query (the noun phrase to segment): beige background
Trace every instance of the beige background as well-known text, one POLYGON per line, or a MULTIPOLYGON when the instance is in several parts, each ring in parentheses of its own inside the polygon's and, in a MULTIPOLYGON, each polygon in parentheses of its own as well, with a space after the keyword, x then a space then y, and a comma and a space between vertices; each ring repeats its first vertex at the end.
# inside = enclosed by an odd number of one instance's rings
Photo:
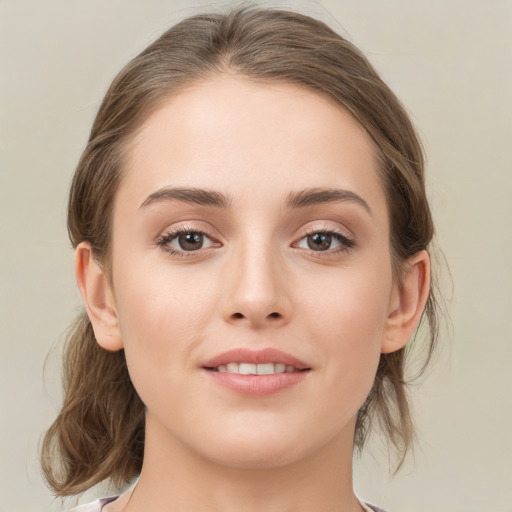
MULTIPOLYGON (((376 448, 357 464, 356 484, 359 494, 395 512, 512 512, 512 238, 511 231, 512 209, 512 2, 464 0, 330 1, 281 2, 323 19, 352 39, 367 55, 405 103, 421 132, 429 157, 428 183, 441 245, 450 264, 454 287, 450 306, 453 332, 442 341, 447 346, 426 383, 415 390, 415 405, 421 441, 415 456, 396 477, 390 478, 385 455, 376 448)), ((44 487, 36 458, 41 434, 54 417, 60 398, 58 375, 58 341, 80 305, 72 270, 72 255, 65 229, 65 208, 68 185, 97 108, 108 84, 120 67, 172 23, 207 6, 207 1, 46 1, 0 0, 0 331, 1 348, 0 377, 1 408, 0 421, 0 512, 60 510, 61 506, 44 487), (45 378, 42 366, 51 347, 57 347, 49 357, 45 378)))

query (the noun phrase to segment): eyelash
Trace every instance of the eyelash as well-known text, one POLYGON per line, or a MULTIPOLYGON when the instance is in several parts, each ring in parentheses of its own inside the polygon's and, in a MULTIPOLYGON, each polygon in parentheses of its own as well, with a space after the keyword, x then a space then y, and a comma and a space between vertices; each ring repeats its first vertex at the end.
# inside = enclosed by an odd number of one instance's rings
POLYGON ((185 225, 168 231, 159 237, 156 244, 163 250, 172 256, 185 258, 195 256, 197 255, 198 251, 205 250, 202 248, 195 251, 177 250, 173 248, 169 245, 172 241, 181 235, 190 233, 199 234, 208 239, 214 244, 216 243, 213 239, 213 237, 203 230, 188 226, 185 225))
POLYGON ((339 248, 332 249, 328 249, 324 251, 317 251, 310 249, 305 249, 311 254, 316 257, 327 257, 336 256, 341 253, 345 253, 351 250, 355 245, 355 241, 340 230, 329 228, 322 229, 322 228, 315 227, 305 232, 298 242, 296 242, 292 245, 297 246, 302 241, 313 235, 318 234, 327 235, 340 244, 339 248))
MULTIPOLYGON (((316 251, 312 249, 302 248, 316 257, 326 257, 333 256, 350 251, 355 245, 355 241, 339 230, 331 228, 324 229, 318 228, 314 228, 305 232, 298 241, 293 243, 291 247, 298 247, 298 244, 310 236, 318 234, 327 235, 340 244, 338 248, 321 251, 316 251)), ((211 235, 203 230, 188 226, 180 226, 182 227, 170 230, 160 236, 157 241, 157 245, 163 250, 172 256, 184 258, 196 256, 201 251, 207 250, 211 247, 188 251, 184 250, 177 250, 168 245, 181 235, 191 233, 199 234, 211 241, 212 245, 217 244, 211 235)))

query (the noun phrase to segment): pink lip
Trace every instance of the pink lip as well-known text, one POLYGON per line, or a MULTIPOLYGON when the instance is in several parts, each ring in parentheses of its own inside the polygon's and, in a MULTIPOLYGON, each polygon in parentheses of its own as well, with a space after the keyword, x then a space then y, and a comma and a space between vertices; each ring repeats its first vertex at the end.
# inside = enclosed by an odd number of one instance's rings
POLYGON ((203 366, 205 372, 213 381, 221 386, 237 393, 250 397, 261 397, 273 394, 297 384, 306 378, 311 368, 304 362, 288 354, 276 349, 271 348, 255 351, 243 348, 239 348, 225 352, 205 362, 203 366), (297 371, 266 375, 243 375, 226 372, 217 372, 210 369, 230 363, 242 363, 242 362, 255 364, 272 363, 279 363, 296 367, 297 371))
POLYGON ((250 363, 254 364, 273 363, 278 363, 293 366, 299 370, 303 370, 311 368, 306 363, 286 353, 274 348, 268 348, 261 350, 251 350, 244 348, 236 348, 223 353, 207 361, 203 365, 204 368, 213 368, 230 363, 250 363))

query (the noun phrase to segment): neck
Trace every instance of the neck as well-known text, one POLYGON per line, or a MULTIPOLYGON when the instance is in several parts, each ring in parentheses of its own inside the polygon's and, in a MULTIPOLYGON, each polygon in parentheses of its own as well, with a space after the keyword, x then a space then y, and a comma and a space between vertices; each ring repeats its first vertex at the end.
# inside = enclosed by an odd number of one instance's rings
POLYGON ((252 512, 264 510, 268 512, 309 512, 316 510, 339 512, 361 512, 361 507, 353 491, 352 482, 352 451, 353 429, 344 436, 340 436, 308 456, 284 465, 268 465, 264 468, 249 468, 228 466, 201 456, 174 439, 167 439, 162 443, 162 433, 147 424, 144 464, 139 480, 133 492, 104 510, 130 512, 149 510, 156 512, 191 510, 214 512, 252 512))

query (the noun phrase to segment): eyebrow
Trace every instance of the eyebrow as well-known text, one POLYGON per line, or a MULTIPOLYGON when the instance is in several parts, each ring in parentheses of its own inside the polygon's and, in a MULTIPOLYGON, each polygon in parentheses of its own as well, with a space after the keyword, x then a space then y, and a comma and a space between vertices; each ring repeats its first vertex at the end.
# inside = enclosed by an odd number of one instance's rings
POLYGON ((228 209, 232 203, 227 196, 219 192, 205 189, 195 188, 184 188, 164 187, 149 195, 141 205, 139 209, 144 208, 154 203, 168 200, 172 200, 195 204, 203 206, 210 206, 228 209))
POLYGON ((330 188, 311 188, 296 192, 289 193, 286 203, 287 207, 293 209, 298 208, 302 208, 319 204, 335 202, 352 202, 361 206, 372 216, 373 214, 371 209, 367 202, 359 195, 349 190, 330 188))
MULTIPOLYGON (((147 197, 141 205, 139 209, 144 208, 154 203, 171 200, 185 202, 202 206, 208 206, 227 209, 231 207, 232 203, 231 199, 227 196, 219 192, 211 190, 198 188, 185 188, 163 187, 147 197)), ((299 191, 290 193, 287 198, 286 203, 287 208, 292 209, 303 208, 320 204, 336 202, 352 202, 361 206, 372 216, 372 211, 367 202, 359 195, 349 190, 330 188, 309 188, 299 191)))

